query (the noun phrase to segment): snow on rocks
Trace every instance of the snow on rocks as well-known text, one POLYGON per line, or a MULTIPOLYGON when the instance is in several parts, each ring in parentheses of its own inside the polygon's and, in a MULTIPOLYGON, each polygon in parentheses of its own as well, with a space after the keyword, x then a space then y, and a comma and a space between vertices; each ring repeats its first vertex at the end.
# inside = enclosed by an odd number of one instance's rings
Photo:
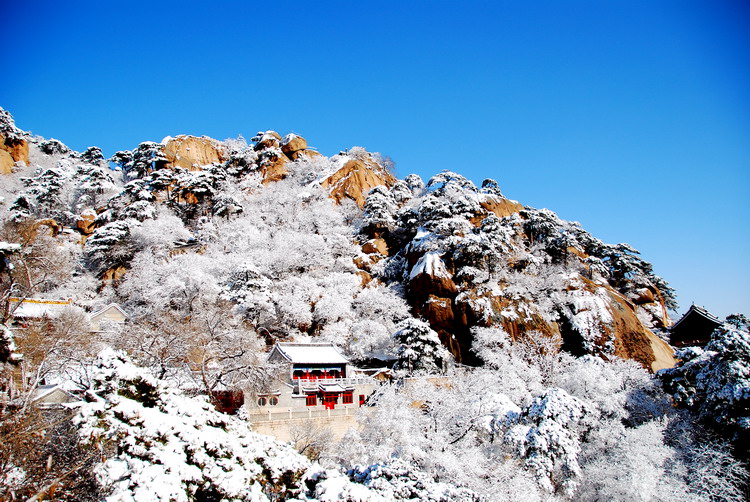
POLYGON ((410 280, 421 274, 425 274, 437 278, 451 278, 451 274, 447 270, 439 254, 435 252, 428 252, 421 257, 412 269, 409 275, 410 280))
POLYGON ((307 149, 307 141, 302 137, 292 133, 285 136, 281 142, 281 148, 282 152, 289 156, 293 153, 299 151, 307 149))

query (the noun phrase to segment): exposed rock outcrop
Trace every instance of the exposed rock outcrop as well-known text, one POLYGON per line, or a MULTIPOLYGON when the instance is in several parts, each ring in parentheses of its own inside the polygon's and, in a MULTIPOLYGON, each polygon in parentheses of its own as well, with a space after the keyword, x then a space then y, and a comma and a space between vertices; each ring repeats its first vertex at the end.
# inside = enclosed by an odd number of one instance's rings
POLYGON ((277 131, 269 130, 264 132, 258 132, 256 136, 252 139, 255 143, 255 150, 258 151, 264 150, 272 148, 279 148, 282 139, 281 135, 277 131))
POLYGON ((362 249, 364 253, 370 254, 374 254, 376 253, 385 256, 389 256, 388 246, 385 240, 381 238, 374 238, 369 240, 362 245, 362 249))
POLYGON ((516 201, 497 196, 487 196, 484 201, 480 202, 480 206, 487 211, 492 213, 500 218, 512 215, 519 212, 523 209, 523 205, 516 201))
POLYGON ((333 199, 340 203, 345 199, 351 199, 362 209, 367 194, 372 188, 382 185, 392 187, 397 179, 385 168, 376 162, 370 154, 354 157, 342 156, 343 164, 338 170, 321 180, 321 186, 328 189, 333 199))
POLYGON ((281 149, 281 135, 275 131, 270 130, 263 132, 259 132, 252 138, 255 143, 254 149, 258 152, 258 167, 261 174, 263 184, 279 181, 285 178, 288 174, 287 163, 290 159, 284 153, 281 149))
POLYGON ((28 165, 29 161, 29 153, 28 134, 18 129, 15 125, 12 115, 4 109, 0 107, 0 174, 11 174, 17 161, 28 165))
POLYGON ((4 150, 0 150, 0 174, 12 174, 12 169, 15 165, 15 161, 9 152, 4 150))
POLYGON ((166 167, 173 168, 178 167, 190 170, 198 170, 205 166, 215 163, 222 163, 226 161, 226 153, 221 145, 218 141, 204 136, 200 137, 185 135, 181 135, 170 139, 165 143, 162 153, 166 160, 166 167))
POLYGON ((78 217, 76 221, 76 228, 83 236, 87 236, 92 234, 96 227, 96 212, 92 210, 84 210, 78 217))
POLYGON ((127 268, 123 266, 118 266, 118 267, 106 270, 101 276, 102 283, 104 284, 111 283, 115 284, 123 278, 127 272, 127 268))
POLYGON ((412 297, 420 299, 427 298, 432 295, 438 297, 455 297, 458 291, 457 287, 451 275, 440 256, 435 253, 428 252, 419 259, 412 269, 409 280, 409 290, 412 297))
POLYGON ((291 158, 294 153, 307 149, 307 141, 302 137, 295 134, 290 133, 284 137, 281 143, 281 149, 284 154, 291 158))
POLYGON ((592 237, 576 223, 564 222, 550 211, 523 207, 520 203, 504 198, 494 180, 486 180, 481 189, 460 175, 445 171, 432 178, 426 186, 416 183, 415 190, 403 186, 373 191, 367 202, 362 233, 370 238, 368 250, 373 251, 375 239, 384 239, 388 245, 387 263, 400 268, 407 291, 407 299, 415 314, 427 320, 459 362, 473 363, 473 327, 500 327, 514 340, 531 340, 540 335, 550 339, 572 354, 633 359, 652 371, 674 364, 673 351, 650 330, 665 327, 668 322, 664 297, 655 285, 664 283, 652 274, 650 265, 637 257, 637 251, 626 245, 608 245, 592 237))
POLYGON ((599 286, 606 289, 611 300, 608 305, 608 309, 613 319, 610 335, 614 340, 614 355, 623 358, 635 360, 652 371, 673 366, 676 362, 673 352, 669 346, 643 325, 638 318, 634 305, 621 295, 608 286, 599 286))

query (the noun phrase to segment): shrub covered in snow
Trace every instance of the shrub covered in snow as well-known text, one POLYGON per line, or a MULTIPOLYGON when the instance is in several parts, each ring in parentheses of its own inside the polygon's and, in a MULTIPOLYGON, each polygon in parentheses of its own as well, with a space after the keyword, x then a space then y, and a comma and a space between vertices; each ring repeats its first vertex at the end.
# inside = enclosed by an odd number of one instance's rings
POLYGON ((747 331, 736 329, 726 324, 714 331, 710 342, 702 349, 695 347, 680 350, 677 355, 680 361, 674 368, 662 370, 658 374, 664 384, 665 388, 673 397, 677 404, 695 411, 702 420, 721 430, 730 431, 738 445, 740 451, 747 452, 750 447, 750 336, 747 331))
POLYGON ((526 461, 528 468, 535 472, 537 479, 541 485, 551 492, 558 490, 567 495, 573 494, 578 484, 581 473, 578 457, 581 450, 581 437, 590 426, 585 419, 591 412, 583 401, 571 396, 561 389, 553 388, 537 398, 513 420, 506 434, 505 440, 514 446, 515 453, 526 461))
POLYGON ((365 468, 359 467, 351 471, 349 475, 355 482, 363 484, 382 496, 386 500, 415 500, 433 502, 443 502, 460 501, 471 502, 480 500, 479 496, 466 488, 458 487, 449 483, 436 481, 419 469, 401 460, 394 460, 386 464, 375 464, 365 468))
POLYGON ((437 333, 429 327, 426 322, 414 319, 407 319, 397 326, 397 331, 392 335, 397 344, 396 355, 398 361, 394 367, 412 374, 427 373, 443 373, 452 359, 450 354, 442 344, 437 333))
POLYGON ((108 350, 101 353, 93 368, 93 385, 77 418, 82 442, 100 444, 103 461, 95 468, 99 482, 112 491, 108 500, 262 500, 288 498, 302 491, 301 482, 310 462, 286 445, 250 431, 247 423, 217 412, 203 399, 190 397, 156 380, 146 372, 132 364, 124 354, 108 350))

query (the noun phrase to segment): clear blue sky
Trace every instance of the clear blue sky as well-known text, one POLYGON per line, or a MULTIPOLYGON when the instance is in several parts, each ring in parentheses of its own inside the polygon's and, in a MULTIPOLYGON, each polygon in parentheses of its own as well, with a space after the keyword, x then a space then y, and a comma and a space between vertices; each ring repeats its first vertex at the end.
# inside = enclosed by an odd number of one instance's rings
POLYGON ((7 2, 0 25, 0 40, 4 48, 0 104, 14 114, 18 125, 39 135, 57 138, 77 150, 96 144, 108 154, 135 147, 139 142, 184 133, 223 138, 252 135, 260 129, 298 132, 327 156, 357 144, 393 157, 400 176, 415 172, 427 178, 445 168, 457 171, 479 183, 486 177, 496 178, 506 195, 530 206, 550 208, 566 219, 575 220, 606 242, 630 242, 678 292, 682 312, 694 301, 719 315, 750 310, 750 3, 738 1, 566 1, 528 2, 302 2, 7 2))

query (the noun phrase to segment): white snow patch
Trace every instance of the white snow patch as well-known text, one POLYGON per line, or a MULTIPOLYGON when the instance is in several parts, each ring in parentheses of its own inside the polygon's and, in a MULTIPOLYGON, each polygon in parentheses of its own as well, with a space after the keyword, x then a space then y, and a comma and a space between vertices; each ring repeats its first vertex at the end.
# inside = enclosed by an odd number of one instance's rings
POLYGON ((426 274, 435 277, 447 278, 450 279, 451 275, 447 270, 443 261, 438 253, 434 252, 428 252, 420 258, 411 271, 409 278, 413 279, 421 274, 426 274))

